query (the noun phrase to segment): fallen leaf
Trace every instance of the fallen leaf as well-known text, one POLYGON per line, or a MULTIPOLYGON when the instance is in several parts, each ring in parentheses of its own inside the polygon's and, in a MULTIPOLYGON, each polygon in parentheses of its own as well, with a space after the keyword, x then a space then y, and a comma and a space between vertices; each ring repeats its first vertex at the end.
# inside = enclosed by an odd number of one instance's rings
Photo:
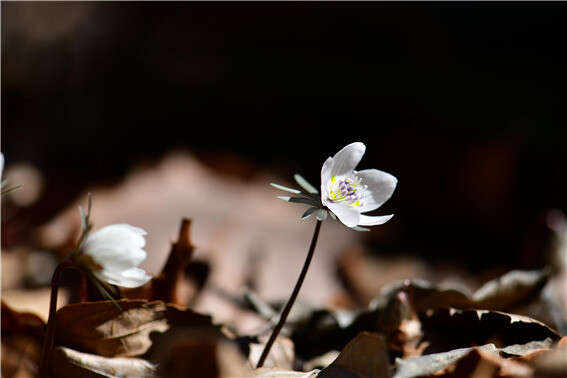
POLYGON ((500 369, 504 369, 513 375, 518 373, 518 376, 529 376, 531 369, 528 367, 511 360, 509 361, 501 358, 502 349, 497 347, 493 344, 487 344, 477 347, 461 348, 441 353, 437 353, 411 358, 406 360, 396 359, 396 364, 394 378, 409 378, 435 375, 436 376, 448 376, 453 373, 455 377, 467 377, 476 372, 478 377, 481 370, 485 369, 483 377, 489 370, 491 376, 500 369), (476 371, 479 366, 479 360, 486 362, 491 366, 482 366, 476 371), (459 366, 459 362, 463 360, 459 366))
POLYGON ((253 371, 253 377, 266 378, 314 378, 318 376, 319 370, 315 369, 311 371, 305 372, 296 371, 274 367, 271 368, 263 367, 253 371))
POLYGON ((549 348, 536 350, 516 358, 517 360, 526 364, 533 368, 535 377, 567 377, 567 335, 559 341, 554 349, 549 348))
POLYGON ((533 371, 530 367, 510 359, 504 359, 490 352, 480 349, 472 349, 452 366, 448 366, 441 372, 437 372, 434 376, 445 377, 452 377, 456 378, 461 377, 479 378, 492 377, 508 377, 512 378, 525 377, 532 377, 533 371))
POLYGON ((543 323, 528 317, 496 311, 480 310, 439 309, 430 311, 421 319, 424 329, 424 339, 431 343, 424 353, 436 353, 474 345, 482 345, 493 342, 502 347, 515 344, 524 344, 534 341, 550 339, 556 342, 560 338, 558 334, 543 323))
POLYGON ((80 351, 96 354, 107 357, 126 357, 139 356, 145 353, 152 345, 152 334, 159 334, 176 327, 202 327, 214 329, 218 331, 218 327, 212 325, 210 316, 202 315, 193 311, 158 301, 150 302, 143 300, 120 300, 115 303, 111 301, 89 302, 69 305, 64 307, 57 312, 56 332, 56 345, 62 345, 80 351))
POLYGON ((487 282, 472 295, 475 308, 503 311, 509 311, 534 299, 541 291, 548 281, 551 276, 551 269, 544 269, 542 270, 533 270, 529 271, 515 270, 511 271, 496 279, 487 282))
POLYGON ((55 347, 52 352, 51 369, 53 376, 62 378, 73 377, 91 378, 98 377, 128 377, 149 378, 155 376, 156 369, 155 365, 143 359, 138 358, 118 357, 109 358, 87 353, 80 352, 64 347, 55 347))
POLYGON ((181 378, 194 377, 198 378, 219 377, 246 377, 251 376, 251 369, 246 363, 245 357, 240 351, 236 343, 222 336, 211 328, 191 327, 184 327, 173 330, 173 329, 160 335, 148 353, 148 359, 158 362, 157 376, 171 378, 181 378))
POLYGON ((380 334, 367 332, 362 332, 348 343, 333 363, 319 373, 318 377, 325 378, 352 377, 389 377, 388 351, 386 341, 384 336, 380 334))
POLYGON ((1 329, 2 333, 1 342, 1 357, 2 377, 8 378, 15 377, 30 377, 34 376, 39 362, 41 347, 45 332, 45 323, 40 317, 34 314, 15 311, 3 302, 1 303, 1 329))

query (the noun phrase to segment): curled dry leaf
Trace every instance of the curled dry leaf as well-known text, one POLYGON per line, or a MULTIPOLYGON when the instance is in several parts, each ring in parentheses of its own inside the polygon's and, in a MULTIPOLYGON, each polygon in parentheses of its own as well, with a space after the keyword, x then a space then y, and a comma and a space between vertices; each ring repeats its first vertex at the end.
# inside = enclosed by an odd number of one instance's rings
MULTIPOLYGON (((412 298, 415 309, 418 315, 422 315, 428 310, 442 307, 469 308, 473 306, 473 303, 467 294, 460 290, 462 288, 453 288, 445 286, 433 284, 425 280, 419 279, 411 279, 413 280, 397 281, 393 282, 383 287, 379 295, 374 298, 369 307, 376 312, 382 312, 393 305, 391 303, 397 301, 396 295, 400 292, 407 291, 408 286, 411 286, 412 298)), ((399 323, 399 320, 393 319, 393 323, 399 323)))
POLYGON ((430 341, 431 345, 426 349, 426 353, 442 352, 458 348, 467 347, 473 345, 482 345, 492 342, 496 343, 500 346, 507 346, 515 344, 523 344, 533 341, 549 339, 555 341, 560 339, 559 335, 546 325, 534 319, 523 316, 495 311, 479 310, 438 309, 430 311, 422 320, 426 340, 430 341))
POLYGON ((148 361, 139 358, 117 357, 104 357, 87 353, 79 352, 68 348, 58 347, 53 350, 51 370, 54 378, 80 377, 84 378, 117 377, 130 377, 149 378, 155 376, 156 366, 148 361))
POLYGON ((511 377, 509 378, 529 377, 533 377, 533 371, 530 367, 510 359, 505 359, 493 354, 480 349, 472 349, 472 350, 455 363, 455 364, 444 369, 447 374, 441 374, 437 373, 438 376, 463 377, 511 377))
POLYGON ((487 282, 472 295, 472 299, 476 308, 488 309, 502 311, 511 311, 516 307, 534 299, 541 291, 551 276, 551 270, 548 269, 527 271, 517 270, 511 271, 496 279, 487 282))
POLYGON ((536 377, 567 377, 567 335, 559 341, 554 349, 550 349, 550 346, 544 346, 540 349, 536 349, 515 358, 517 361, 525 363, 532 368, 536 377))
POLYGON ((517 377, 526 376, 531 377, 533 372, 532 368, 514 359, 507 359, 502 356, 510 356, 514 353, 528 353, 529 350, 533 351, 550 347, 554 344, 550 338, 545 341, 520 345, 515 345, 505 348, 498 348, 493 344, 488 344, 477 347, 461 348, 445 352, 426 355, 403 360, 396 358, 396 367, 394 378, 408 378, 428 376, 432 375, 439 376, 466 377, 474 376, 478 377, 491 376, 517 377))
POLYGON ((315 369, 311 371, 305 372, 296 371, 274 367, 271 368, 263 367, 258 369, 254 370, 252 376, 259 378, 314 378, 318 376, 319 370, 315 369))
POLYGON ((121 300, 116 302, 120 309, 111 301, 91 302, 69 305, 64 307, 57 312, 56 335, 56 344, 107 357, 124 357, 139 356, 145 353, 152 345, 154 337, 176 327, 204 327, 219 332, 219 328, 212 325, 210 316, 206 316, 171 304, 165 304, 160 301, 149 302, 144 300, 121 300))

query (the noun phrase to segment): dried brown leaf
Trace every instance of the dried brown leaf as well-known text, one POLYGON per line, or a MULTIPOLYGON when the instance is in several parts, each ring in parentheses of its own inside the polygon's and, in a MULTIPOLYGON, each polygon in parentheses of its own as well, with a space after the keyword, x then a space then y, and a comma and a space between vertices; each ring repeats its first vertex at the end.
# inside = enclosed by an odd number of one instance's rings
POLYGON ((263 367, 253 371, 253 377, 264 378, 314 378, 318 376, 319 370, 316 369, 311 371, 305 372, 295 371, 287 369, 283 369, 278 367, 266 368, 268 367, 263 367))
POLYGON ((335 361, 328 367, 322 370, 318 376, 322 378, 355 377, 389 377, 388 352, 385 337, 381 334, 366 332, 362 332, 349 342, 341 352, 335 361))
POLYGON ((212 325, 210 317, 179 307, 159 301, 150 302, 143 300, 121 300, 117 302, 121 310, 112 301, 91 302, 69 305, 64 307, 57 312, 56 337, 56 345, 63 345, 74 349, 107 357, 129 357, 142 355, 153 345, 152 337, 177 327, 199 327, 210 328, 218 331, 218 328, 212 325))
MULTIPOLYGON (((408 359, 407 360, 397 359, 394 378, 407 378, 429 376, 456 377, 490 377, 494 376, 503 377, 531 377, 534 371, 531 367, 513 358, 502 358, 507 355, 506 350, 510 351, 510 348, 496 348, 494 344, 488 344, 477 347, 461 348, 452 350, 447 352, 431 354, 408 359)), ((541 344, 534 343, 523 346, 514 346, 519 350, 527 351, 530 347, 537 351, 542 345, 552 345, 551 339, 541 344)))
POLYGON ((39 362, 39 357, 45 331, 45 323, 40 317, 34 314, 15 311, 2 301, 1 308, 2 350, 1 357, 2 377, 8 378, 13 377, 21 377, 34 376, 39 362))
POLYGON ((455 363, 434 374, 437 377, 452 377, 456 378, 461 377, 479 378, 492 377, 532 377, 533 371, 530 367, 512 360, 502 358, 492 352, 488 352, 482 349, 472 349, 455 363))
POLYGON ((539 294, 549 279, 551 275, 550 269, 528 271, 514 270, 486 283, 473 294, 472 298, 475 308, 479 308, 502 311, 508 311, 512 310, 516 307, 532 300, 539 294))
POLYGON ((567 335, 559 341, 554 349, 546 348, 538 349, 536 350, 516 358, 517 360, 526 364, 533 368, 535 377, 567 377, 567 335))
POLYGON ((190 327, 178 329, 173 332, 168 332, 162 335, 156 343, 156 347, 152 348, 151 359, 158 362, 157 375, 161 377, 174 378, 181 378, 194 377, 198 378, 217 377, 247 377, 251 375, 251 369, 247 366, 245 358, 234 342, 220 336, 218 332, 200 328, 190 327))
POLYGON ((560 337, 556 332, 543 323, 528 317, 496 311, 475 310, 439 309, 430 311, 421 319, 425 333, 424 338, 432 343, 425 352, 430 353, 442 352, 474 345, 482 345, 492 342, 502 347, 517 344, 524 344, 534 341, 550 339, 556 342, 560 337))

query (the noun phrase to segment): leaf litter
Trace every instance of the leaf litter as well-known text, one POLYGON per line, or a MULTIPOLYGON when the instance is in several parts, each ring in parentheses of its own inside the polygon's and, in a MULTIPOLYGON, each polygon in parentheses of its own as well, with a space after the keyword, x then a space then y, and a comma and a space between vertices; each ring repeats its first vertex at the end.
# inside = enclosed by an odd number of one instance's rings
MULTIPOLYGON (((567 376, 567 347, 564 299, 549 296, 549 287, 562 282, 565 272, 553 267, 530 271, 514 270, 480 285, 476 291, 463 288, 467 285, 440 284, 436 281, 417 278, 401 269, 377 286, 370 269, 362 282, 352 269, 342 269, 342 275, 351 283, 346 290, 334 275, 337 265, 353 245, 358 246, 357 265, 370 258, 358 238, 333 229, 319 247, 320 269, 310 272, 311 280, 306 282, 304 301, 293 312, 264 368, 253 369, 287 292, 272 285, 288 287, 293 277, 281 280, 282 274, 293 275, 285 264, 258 262, 253 245, 268 245, 272 235, 290 227, 274 217, 264 218, 260 233, 254 230, 254 221, 249 214, 236 216, 244 227, 229 228, 223 215, 212 216, 203 210, 181 215, 177 209, 173 213, 179 231, 177 239, 163 256, 153 255, 152 267, 161 259, 163 268, 145 287, 123 291, 119 309, 109 301, 77 302, 73 292, 57 314, 56 341, 49 374, 54 377, 114 377, 125 376, 148 377, 236 377, 410 377, 431 376, 464 377, 496 376, 501 377, 567 376), (233 253, 249 249, 248 255, 233 253)), ((16 310, 2 299, 2 377, 36 376, 46 320, 34 313, 16 310)), ((37 230, 44 249, 63 250, 76 230, 68 212, 64 211, 52 224, 37 230), (59 240, 49 236, 56 227, 59 240)), ((124 198, 126 187, 134 191, 154 188, 149 174, 137 172, 118 188, 99 191, 105 205, 93 210, 100 222, 112 217, 112 198, 124 198)), ((192 171, 218 189, 222 180, 228 180, 246 202, 246 185, 231 178, 219 177, 191 160, 192 171)), ((174 179, 176 170, 187 157, 176 156, 157 168, 158 175, 170 177, 176 191, 182 191, 183 177, 174 179)), ((289 237, 299 238, 302 232, 292 228, 287 235, 274 237, 285 251, 304 250, 289 237)), ((167 240, 174 220, 168 219, 170 225, 153 234, 167 240)), ((428 271, 418 263, 413 271, 422 276, 428 271)), ((261 207, 251 206, 256 215, 271 211, 261 207)), ((127 205, 129 217, 143 216, 127 205)), ((162 242, 152 239, 152 250, 157 251, 162 242)), ((226 200, 224 211, 237 215, 226 200)), ((171 210, 172 206, 160 199, 159 205, 171 210)), ((273 192, 255 198, 269 198, 273 192)), ((260 190, 251 182, 252 191, 260 190)))

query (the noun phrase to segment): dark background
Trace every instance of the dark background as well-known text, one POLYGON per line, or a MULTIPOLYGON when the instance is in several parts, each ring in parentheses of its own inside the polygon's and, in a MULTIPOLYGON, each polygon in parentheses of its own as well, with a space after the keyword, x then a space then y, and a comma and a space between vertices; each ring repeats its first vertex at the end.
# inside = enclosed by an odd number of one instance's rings
POLYGON ((564 112, 566 95, 565 3, 498 2, 464 3, 311 2, 227 3, 80 2, 44 3, 2 2, 2 150, 9 162, 28 162, 46 174, 47 184, 43 197, 34 207, 21 214, 37 225, 47 220, 80 191, 99 182, 117 182, 134 163, 155 160, 175 147, 189 150, 213 166, 230 169, 238 155, 248 168, 233 172, 249 178, 254 169, 270 169, 286 176, 298 171, 317 184, 322 162, 349 142, 363 141, 368 151, 359 168, 379 168, 398 176, 399 186, 381 213, 396 213, 395 222, 367 238, 389 254, 414 250, 429 261, 458 261, 473 270, 502 266, 529 268, 542 266, 547 239, 546 212, 552 208, 567 209, 565 157, 566 136, 564 112))

